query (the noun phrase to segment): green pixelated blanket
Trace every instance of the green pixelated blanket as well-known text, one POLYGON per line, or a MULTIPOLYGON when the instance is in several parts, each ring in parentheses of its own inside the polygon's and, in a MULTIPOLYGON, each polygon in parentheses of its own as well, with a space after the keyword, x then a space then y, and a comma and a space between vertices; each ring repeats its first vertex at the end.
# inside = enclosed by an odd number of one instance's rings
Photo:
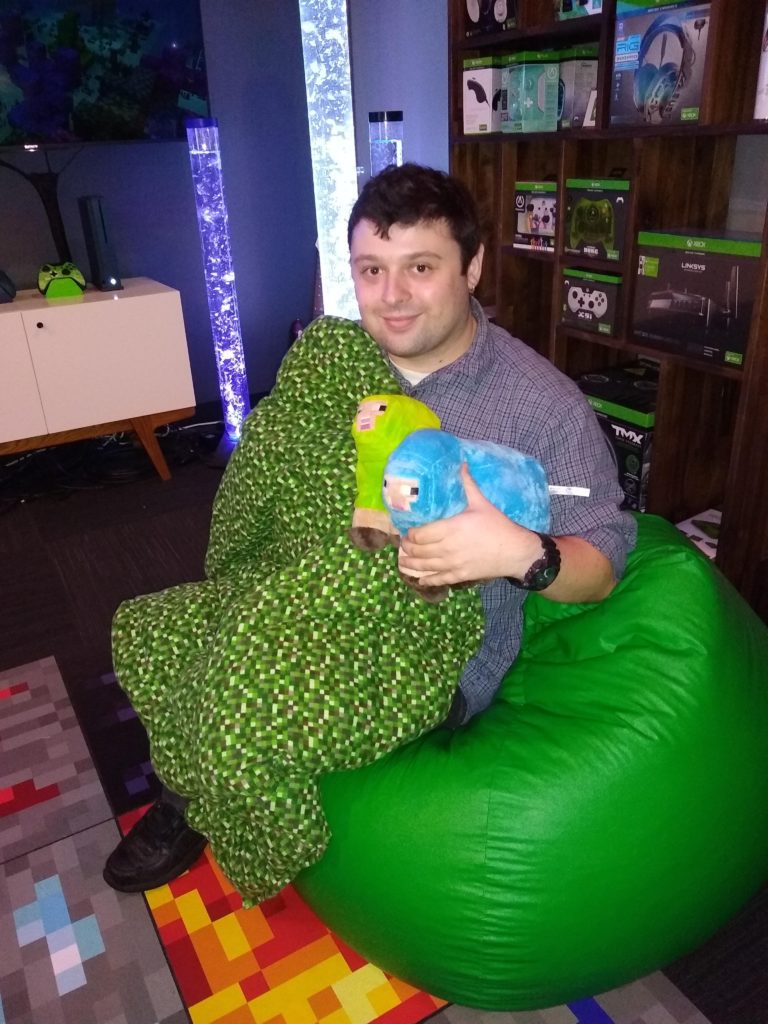
POLYGON ((328 317, 314 322, 286 356, 274 390, 249 416, 214 503, 205 580, 128 601, 119 608, 112 627, 115 671, 149 733, 154 767, 167 786, 189 797, 188 821, 209 837, 214 855, 248 905, 270 896, 321 856, 330 838, 316 783, 321 773, 355 768, 380 757, 440 722, 445 716, 462 669, 482 640, 483 620, 480 598, 474 590, 456 591, 441 605, 428 605, 397 577, 395 548, 369 554, 353 548, 347 536, 355 498, 355 446, 350 429, 359 399, 372 393, 395 393, 396 383, 372 338, 351 322, 328 317))

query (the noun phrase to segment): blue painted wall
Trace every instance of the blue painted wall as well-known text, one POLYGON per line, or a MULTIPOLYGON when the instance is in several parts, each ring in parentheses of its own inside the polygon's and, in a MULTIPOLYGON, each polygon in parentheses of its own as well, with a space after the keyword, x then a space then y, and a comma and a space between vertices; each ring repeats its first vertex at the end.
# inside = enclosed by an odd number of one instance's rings
MULTIPOLYGON (((268 391, 289 341, 289 326, 297 316, 307 321, 312 310, 316 236, 298 4, 279 0, 201 0, 212 110, 219 120, 224 173, 250 391, 268 391)), ((218 397, 198 232, 186 142, 84 146, 60 177, 60 204, 73 257, 84 269, 88 267, 77 203, 79 195, 101 194, 123 277, 148 276, 180 289, 197 400, 204 403, 218 397)), ((35 286, 38 265, 56 257, 43 209, 33 189, 16 174, 0 167, 0 265, 20 288, 35 286)), ((0 154, 28 170, 44 170, 42 157, 0 154)), ((62 151, 51 154, 53 168, 61 168, 72 154, 62 151)))
POLYGON ((404 159, 448 170, 448 41, 447 0, 349 0, 351 57, 358 165, 363 168, 362 181, 370 175, 368 132, 368 112, 380 110, 403 110, 404 159))

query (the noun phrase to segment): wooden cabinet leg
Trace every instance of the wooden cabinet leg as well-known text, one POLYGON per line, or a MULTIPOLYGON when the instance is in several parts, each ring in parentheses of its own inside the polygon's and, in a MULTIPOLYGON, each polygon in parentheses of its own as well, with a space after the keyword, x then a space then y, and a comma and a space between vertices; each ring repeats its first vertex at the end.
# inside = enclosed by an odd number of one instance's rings
POLYGON ((164 480, 170 480, 171 474, 164 456, 157 440, 154 430, 153 422, 151 417, 138 417, 131 420, 131 428, 142 444, 159 476, 164 480))

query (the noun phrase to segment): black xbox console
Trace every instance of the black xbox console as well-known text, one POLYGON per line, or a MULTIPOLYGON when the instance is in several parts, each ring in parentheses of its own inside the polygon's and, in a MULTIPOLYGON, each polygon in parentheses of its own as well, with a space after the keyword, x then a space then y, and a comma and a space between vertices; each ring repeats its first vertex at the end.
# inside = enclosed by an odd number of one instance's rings
POLYGON ((16 294, 16 288, 12 280, 4 271, 0 270, 0 303, 4 303, 11 302, 14 298, 16 294))
POLYGON ((105 221, 102 196, 83 196, 78 199, 91 273, 91 281, 97 289, 104 291, 121 290, 122 285, 112 244, 105 221))

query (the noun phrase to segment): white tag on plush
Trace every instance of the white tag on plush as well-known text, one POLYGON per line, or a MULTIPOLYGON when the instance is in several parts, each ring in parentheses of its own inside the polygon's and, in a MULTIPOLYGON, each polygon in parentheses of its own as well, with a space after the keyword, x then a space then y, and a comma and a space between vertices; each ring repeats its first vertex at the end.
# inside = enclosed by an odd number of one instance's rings
POLYGON ((555 495, 571 495, 575 496, 588 497, 591 492, 589 488, 574 486, 569 486, 549 485, 548 489, 550 494, 555 495))

